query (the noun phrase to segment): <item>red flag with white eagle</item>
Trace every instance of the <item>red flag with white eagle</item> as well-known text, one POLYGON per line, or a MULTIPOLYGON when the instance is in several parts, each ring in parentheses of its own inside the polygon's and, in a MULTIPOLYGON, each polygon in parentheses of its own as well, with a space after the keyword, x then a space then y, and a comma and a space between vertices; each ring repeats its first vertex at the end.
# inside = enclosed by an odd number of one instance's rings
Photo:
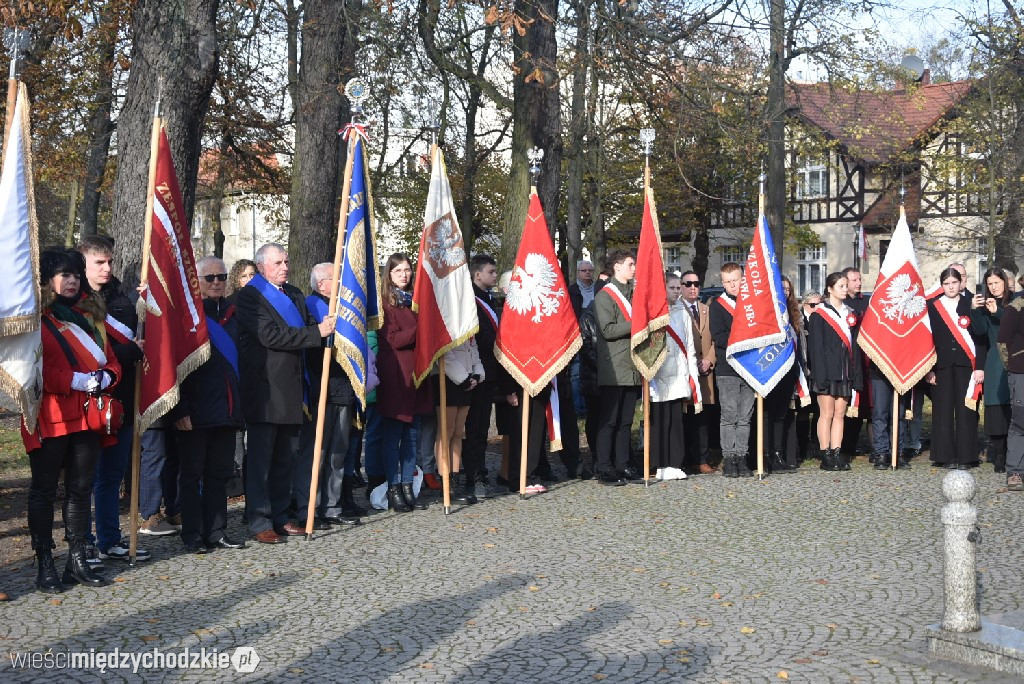
POLYGON ((559 268, 539 197, 532 192, 524 228, 508 289, 496 339, 495 357, 531 396, 536 396, 569 362, 583 344, 564 278, 559 268))
POLYGON ((669 325, 669 313, 660 235, 657 220, 653 189, 645 182, 645 199, 639 243, 636 260, 635 287, 632 302, 630 351, 634 364, 643 377, 648 381, 653 378, 665 361, 668 351, 665 341, 666 330, 669 325))
POLYGON ((867 309, 860 325, 858 344, 864 352, 879 368, 899 393, 906 393, 935 365, 936 353, 927 308, 927 294, 922 281, 911 236, 903 208, 894 232, 867 309))
POLYGON ((418 312, 413 379, 418 387, 426 377, 435 363, 444 353, 471 338, 479 330, 479 321, 463 238, 456 216, 451 190, 441 149, 435 146, 433 150, 431 178, 424 218, 424 228, 420 245, 413 299, 413 309, 418 312))
POLYGON ((141 390, 136 419, 138 433, 142 432, 179 402, 179 384, 210 357, 210 344, 197 273, 184 207, 165 130, 160 129, 153 197, 152 232, 149 247, 148 287, 145 293, 145 338, 144 356, 141 365, 141 390))

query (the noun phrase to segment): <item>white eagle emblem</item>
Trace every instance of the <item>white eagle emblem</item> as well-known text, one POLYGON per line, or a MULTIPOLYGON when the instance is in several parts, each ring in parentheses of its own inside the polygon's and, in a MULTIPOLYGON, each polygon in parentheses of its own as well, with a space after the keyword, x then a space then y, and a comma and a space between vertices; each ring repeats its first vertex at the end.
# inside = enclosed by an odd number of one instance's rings
POLYGON ((428 254, 431 261, 449 268, 460 265, 466 261, 464 248, 460 246, 461 236, 453 225, 451 218, 446 216, 439 222, 436 230, 429 234, 428 241, 428 254))
POLYGON ((883 307, 883 312, 887 319, 894 320, 900 324, 904 324, 904 317, 911 319, 921 316, 926 311, 926 300, 919 292, 921 288, 918 284, 912 284, 910 275, 904 273, 896 276, 891 280, 886 289, 886 298, 879 300, 883 307))
POLYGON ((554 268, 541 253, 529 253, 526 257, 524 267, 516 267, 510 282, 506 298, 506 304, 519 314, 525 315, 532 310, 533 314, 531 320, 535 323, 539 323, 543 316, 551 316, 557 312, 561 304, 560 300, 565 297, 564 289, 553 290, 558 282, 554 268))

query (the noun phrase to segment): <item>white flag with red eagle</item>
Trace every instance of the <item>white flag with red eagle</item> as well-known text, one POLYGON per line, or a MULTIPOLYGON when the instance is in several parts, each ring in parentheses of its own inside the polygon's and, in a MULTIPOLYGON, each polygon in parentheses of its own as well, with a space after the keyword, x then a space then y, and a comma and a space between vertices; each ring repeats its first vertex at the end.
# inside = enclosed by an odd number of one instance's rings
POLYGON ((424 217, 424 228, 420 245, 413 299, 413 308, 418 314, 415 345, 414 380, 418 387, 426 377, 435 363, 444 353, 468 340, 478 332, 479 324, 477 310, 463 237, 456 216, 452 194, 441 149, 435 145, 432 155, 431 179, 424 217))

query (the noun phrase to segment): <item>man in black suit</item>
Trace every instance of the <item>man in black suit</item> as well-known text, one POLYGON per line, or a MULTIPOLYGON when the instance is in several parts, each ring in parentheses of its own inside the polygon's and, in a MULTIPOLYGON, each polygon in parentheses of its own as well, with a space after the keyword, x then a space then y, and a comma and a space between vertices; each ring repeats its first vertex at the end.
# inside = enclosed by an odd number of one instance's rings
POLYGON ((281 543, 289 535, 304 535, 304 527, 288 521, 287 511, 290 500, 292 476, 304 414, 309 408, 308 376, 304 364, 303 350, 319 348, 323 338, 335 331, 334 319, 327 316, 318 324, 311 318, 301 291, 288 283, 289 263, 287 253, 281 245, 268 242, 258 250, 255 257, 258 273, 239 293, 237 301, 242 402, 249 443, 246 468, 246 515, 250 530, 259 543, 281 543))
MULTIPOLYGON (((851 457, 856 455, 862 427, 866 421, 872 417, 871 392, 862 392, 860 398, 860 405, 857 417, 844 417, 844 433, 841 447, 843 452, 851 457)), ((856 345, 860 327, 859 323, 863 318, 869 306, 869 298, 862 293, 863 279, 861 271, 855 267, 843 268, 842 273, 848 280, 848 295, 845 302, 857 316, 858 324, 852 327, 853 344, 856 345)), ((862 355, 862 376, 868 378, 868 361, 867 355, 862 355)))

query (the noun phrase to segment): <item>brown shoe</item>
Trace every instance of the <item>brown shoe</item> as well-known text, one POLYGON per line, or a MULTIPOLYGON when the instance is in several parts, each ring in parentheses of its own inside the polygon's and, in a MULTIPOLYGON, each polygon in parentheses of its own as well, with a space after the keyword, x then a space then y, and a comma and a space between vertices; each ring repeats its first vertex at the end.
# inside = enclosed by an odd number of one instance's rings
POLYGON ((279 528, 275 528, 276 533, 283 536, 297 536, 306 535, 305 528, 300 526, 297 523, 289 522, 279 528))
POLYGON ((258 542, 264 544, 276 544, 283 543, 287 540, 272 530, 267 529, 257 534, 252 537, 258 542))
POLYGON ((699 472, 702 474, 711 474, 717 472, 717 470, 708 464, 704 463, 699 465, 699 472))

